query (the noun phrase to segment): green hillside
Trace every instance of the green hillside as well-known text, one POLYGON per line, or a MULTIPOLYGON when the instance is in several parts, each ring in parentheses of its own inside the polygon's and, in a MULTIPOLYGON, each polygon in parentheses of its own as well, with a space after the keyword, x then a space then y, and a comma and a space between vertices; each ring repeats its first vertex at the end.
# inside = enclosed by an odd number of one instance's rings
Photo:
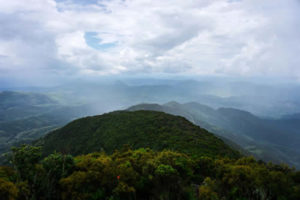
POLYGON ((35 143, 36 146, 23 145, 19 147, 12 148, 12 155, 10 159, 11 167, 0 167, 0 196, 4 199, 20 200, 27 199, 66 200, 134 200, 146 199, 159 200, 197 200, 244 199, 288 199, 295 200, 300 198, 300 172, 285 165, 276 165, 256 160, 252 157, 243 157, 236 151, 227 146, 223 141, 207 131, 193 124, 182 117, 155 111, 117 111, 111 113, 75 120, 64 127, 50 133, 35 143))
POLYGON ((149 147, 154 150, 159 150, 168 149, 184 153, 195 156, 228 157, 235 158, 239 157, 239 153, 228 146, 220 139, 215 136, 204 129, 194 125, 182 117, 170 115, 165 113, 152 111, 137 111, 135 112, 121 111, 114 112, 98 116, 88 117, 76 120, 70 123, 64 127, 49 134, 39 141, 43 143, 43 153, 47 155, 55 151, 77 155, 103 150, 108 153, 112 153, 116 149, 120 149, 126 144, 130 145, 133 149, 149 147))
MULTIPOLYGON (((231 108, 222 108, 216 109, 194 102, 182 104, 175 102, 171 102, 162 105, 156 104, 138 104, 127 109, 131 111, 144 110, 154 110, 184 117, 193 123, 202 127, 209 131, 214 133, 232 147, 232 142, 243 148, 247 152, 253 155, 258 159, 280 163, 286 163, 299 169, 300 169, 300 158, 299 154, 300 150, 300 138, 299 134, 300 122, 296 115, 278 119, 269 119, 261 118, 245 111, 231 108)), ((235 144, 233 148, 237 149, 235 144)))

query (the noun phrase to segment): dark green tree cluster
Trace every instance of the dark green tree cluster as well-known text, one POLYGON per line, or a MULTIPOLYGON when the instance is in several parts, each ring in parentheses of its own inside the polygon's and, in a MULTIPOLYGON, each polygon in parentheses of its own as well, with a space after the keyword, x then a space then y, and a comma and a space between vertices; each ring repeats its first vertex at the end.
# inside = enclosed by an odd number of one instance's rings
POLYGON ((300 180, 299 178, 300 172, 290 168, 285 165, 277 165, 270 163, 257 162, 253 157, 245 157, 237 160, 224 159, 212 160, 209 158, 202 158, 198 161, 197 168, 198 174, 201 174, 201 169, 204 180, 200 186, 198 192, 199 199, 276 199, 300 199, 300 195, 299 191, 300 187, 300 180))
POLYGON ((48 134, 38 142, 43 146, 43 155, 49 155, 55 150, 59 152, 68 153, 75 156, 104 150, 106 153, 110 154, 128 144, 134 149, 144 148, 148 147, 156 151, 160 151, 167 149, 187 154, 193 157, 205 156, 214 157, 224 157, 237 158, 241 157, 240 153, 227 145, 218 137, 204 129, 202 129, 182 117, 170 115, 162 112, 146 111, 137 111, 133 112, 121 111, 117 111, 97 116, 88 117, 79 119, 72 122, 67 125, 48 134))
POLYGON ((209 200, 228 199, 300 199, 300 173, 286 166, 260 162, 251 157, 246 157, 238 159, 201 157, 193 158, 185 154, 168 150, 158 151, 143 148, 132 150, 126 146, 110 155, 103 152, 97 152, 75 157, 58 153, 54 153, 44 158, 41 157, 41 148, 32 146, 24 146, 13 149, 12 163, 14 167, 0 167, 0 197, 4 200, 89 200, 137 200, 141 199, 150 200, 180 200, 205 199, 209 200))

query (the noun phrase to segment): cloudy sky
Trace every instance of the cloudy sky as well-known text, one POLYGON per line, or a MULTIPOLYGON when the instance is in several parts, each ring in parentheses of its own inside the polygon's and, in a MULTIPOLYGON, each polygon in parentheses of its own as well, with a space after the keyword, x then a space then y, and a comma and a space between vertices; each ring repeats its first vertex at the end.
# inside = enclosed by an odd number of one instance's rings
POLYGON ((300 80, 300 0, 294 0, 122 0, 0 0, 0 82, 11 81, 30 81, 35 82, 58 79, 68 79, 72 77, 130 76, 150 75, 155 76, 160 74, 171 75, 207 75, 247 77, 267 76, 300 80))

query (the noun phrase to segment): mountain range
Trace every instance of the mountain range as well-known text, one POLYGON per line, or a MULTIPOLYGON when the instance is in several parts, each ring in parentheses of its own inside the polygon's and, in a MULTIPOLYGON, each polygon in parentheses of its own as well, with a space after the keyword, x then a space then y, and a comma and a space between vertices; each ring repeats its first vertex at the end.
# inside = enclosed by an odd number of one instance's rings
MULTIPOLYGON (((2 154, 9 151, 10 147, 25 143, 29 143, 43 136, 49 132, 63 126, 73 120, 81 117, 100 114, 109 111, 125 109, 128 105, 143 101, 148 102, 151 100, 161 102, 169 98, 174 97, 174 99, 189 99, 190 91, 181 90, 180 83, 185 87, 194 88, 205 90, 207 84, 198 87, 195 82, 175 82, 173 83, 143 86, 137 85, 127 85, 120 82, 111 85, 87 87, 84 85, 79 85, 76 92, 73 87, 69 89, 65 88, 59 89, 57 88, 43 93, 39 92, 18 92, 6 91, 0 92, 0 153, 2 154), (158 97, 154 94, 159 90, 163 94, 158 97), (175 91, 176 86, 180 89, 179 93, 175 91)), ((164 104, 141 104, 129 108, 129 110, 151 110, 160 111, 175 115, 179 115, 184 117, 193 123, 212 132, 227 143, 244 154, 249 154, 254 155, 259 159, 276 162, 276 163, 283 162, 287 163, 291 166, 300 167, 299 148, 299 129, 300 119, 299 114, 287 114, 282 116, 266 117, 258 116, 247 111, 235 108, 225 107, 219 107, 225 102, 221 103, 220 98, 205 96, 208 98, 202 98, 204 104, 197 103, 202 101, 183 103, 171 102, 164 104), (210 102, 216 106, 206 106, 210 102)), ((4 160, 3 155, 0 160, 4 160)))

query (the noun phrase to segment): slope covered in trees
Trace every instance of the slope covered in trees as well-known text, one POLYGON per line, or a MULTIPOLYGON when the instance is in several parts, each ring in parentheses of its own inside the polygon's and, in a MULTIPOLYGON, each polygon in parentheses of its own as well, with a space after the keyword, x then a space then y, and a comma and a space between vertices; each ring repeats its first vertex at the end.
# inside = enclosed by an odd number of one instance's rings
POLYGON ((43 153, 47 155, 55 151, 77 155, 99 151, 103 151, 110 153, 126 144, 135 149, 148 147, 154 150, 160 150, 167 149, 185 153, 192 156, 228 157, 233 158, 238 158, 240 154, 226 145, 223 141, 204 129, 194 125, 184 118, 167 114, 162 112, 148 111, 138 111, 134 112, 122 111, 118 111, 98 116, 88 117, 76 120, 62 128, 54 131, 36 143, 43 145, 43 153))
POLYGON ((49 134, 42 140, 37 141, 36 145, 40 144, 44 146, 31 146, 25 145, 12 149, 12 154, 10 159, 11 167, 0 167, 0 195, 2 199, 15 200, 31 199, 52 200, 176 200, 183 200, 256 199, 260 200, 271 199, 296 200, 300 198, 300 173, 284 165, 276 165, 255 160, 251 157, 243 157, 212 134, 191 123, 184 118, 154 111, 118 111, 98 116, 88 117, 73 121, 64 127, 49 134))
POLYGON ((253 199, 262 200, 269 199, 298 200, 300 196, 300 173, 283 165, 266 164, 262 162, 257 162, 252 157, 236 159, 222 158, 214 159, 210 157, 192 157, 185 154, 168 150, 158 151, 142 148, 135 150, 124 148, 109 155, 103 152, 97 152, 76 157, 55 153, 43 158, 40 147, 26 146, 13 149, 12 162, 15 168, 5 167, 0 167, 0 197, 4 200, 22 200, 26 199, 57 200, 155 200, 214 200, 253 199))
POLYGON ((245 149, 257 158, 262 160, 276 162, 278 163, 283 162, 295 167, 300 168, 300 137, 299 133, 300 125, 300 121, 297 115, 292 115, 279 119, 264 119, 245 111, 231 108, 224 108, 214 109, 208 106, 194 102, 182 104, 175 102, 171 102, 162 105, 154 104, 140 104, 129 108, 128 110, 134 111, 139 110, 153 110, 165 112, 171 114, 182 116, 195 124, 200 126, 222 137, 232 141, 245 149))

